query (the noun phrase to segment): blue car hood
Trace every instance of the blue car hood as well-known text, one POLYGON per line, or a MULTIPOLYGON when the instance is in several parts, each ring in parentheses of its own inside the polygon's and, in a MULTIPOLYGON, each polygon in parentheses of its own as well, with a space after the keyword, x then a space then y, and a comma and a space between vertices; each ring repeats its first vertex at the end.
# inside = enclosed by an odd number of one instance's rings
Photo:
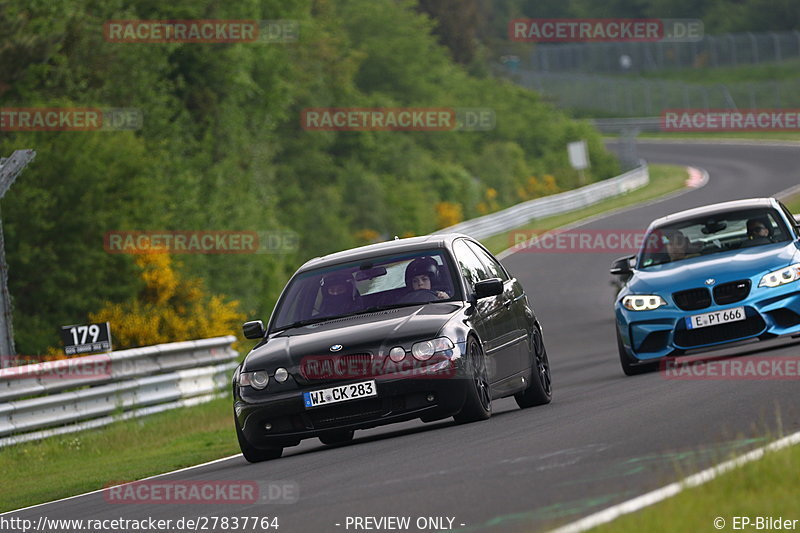
POLYGON ((771 271, 782 268, 800 260, 797 245, 793 242, 779 243, 691 258, 676 262, 653 266, 643 270, 637 270, 634 277, 628 285, 631 292, 640 293, 644 291, 671 290, 680 290, 704 285, 706 279, 712 278, 716 280, 716 284, 742 279, 759 277, 771 271))

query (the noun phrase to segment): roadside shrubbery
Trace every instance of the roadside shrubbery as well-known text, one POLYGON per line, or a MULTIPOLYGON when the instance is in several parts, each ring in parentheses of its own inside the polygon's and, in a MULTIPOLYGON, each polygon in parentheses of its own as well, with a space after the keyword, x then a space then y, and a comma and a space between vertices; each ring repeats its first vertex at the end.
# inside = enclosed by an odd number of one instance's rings
POLYGON ((0 141, 0 156, 19 148, 34 148, 39 155, 6 195, 2 208, 18 352, 35 354, 57 344, 57 328, 115 311, 111 330, 134 343, 163 339, 162 327, 183 335, 173 318, 131 327, 143 310, 131 307, 142 289, 134 256, 104 252, 104 232, 129 230, 294 231, 299 235, 299 248, 281 253, 182 256, 182 277, 202 280, 210 293, 235 298, 246 317, 267 317, 288 276, 309 257, 395 236, 418 235, 519 202, 523 193, 526 199, 575 186, 578 178, 567 162, 566 142, 587 138, 592 164, 589 181, 612 177, 618 166, 589 125, 572 121, 531 92, 506 82, 470 75, 431 34, 435 23, 415 9, 415 2, 390 0, 194 2, 144 3, 125 0, 80 0, 55 11, 47 2, 11 0, 0 9, 8 22, 0 31, 6 44, 0 52, 0 107, 133 107, 143 111, 144 128, 133 132, 5 132, 0 141), (103 40, 103 22, 130 19, 291 19, 300 23, 299 41, 284 43, 179 44, 114 43, 103 40), (310 107, 420 107, 485 108, 495 112, 495 129, 475 132, 305 131, 300 124, 301 111, 310 107), (552 185, 531 187, 529 177, 553 175, 552 185))

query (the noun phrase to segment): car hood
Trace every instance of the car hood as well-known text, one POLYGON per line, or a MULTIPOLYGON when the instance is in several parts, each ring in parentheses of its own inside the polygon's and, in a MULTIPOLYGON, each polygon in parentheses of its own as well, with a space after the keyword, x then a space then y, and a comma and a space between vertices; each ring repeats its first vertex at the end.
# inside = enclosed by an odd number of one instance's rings
POLYGON ((407 350, 413 342, 435 338, 447 321, 465 305, 460 302, 446 302, 415 305, 338 319, 286 330, 273 335, 266 342, 249 353, 244 364, 244 371, 269 369, 284 365, 292 371, 304 357, 371 352, 375 356, 380 348, 384 352, 395 346, 404 346, 407 350), (342 345, 341 349, 334 352, 330 351, 333 345, 342 345))
POLYGON ((644 270, 638 270, 628 286, 631 292, 640 293, 644 291, 679 290, 705 285, 706 279, 714 279, 717 284, 747 278, 753 279, 758 278, 771 271, 782 268, 798 261, 798 248, 793 241, 788 243, 779 243, 698 257, 651 267, 644 270))

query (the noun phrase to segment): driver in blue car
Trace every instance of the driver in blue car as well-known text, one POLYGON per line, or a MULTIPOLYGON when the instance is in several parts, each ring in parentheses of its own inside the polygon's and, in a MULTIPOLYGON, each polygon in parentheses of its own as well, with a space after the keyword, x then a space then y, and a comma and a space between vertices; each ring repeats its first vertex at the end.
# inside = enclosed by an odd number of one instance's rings
POLYGON ((754 244, 763 244, 771 242, 771 227, 768 222, 760 218, 755 218, 747 221, 747 237, 750 242, 754 244))
POLYGON ((450 297, 446 292, 439 290, 433 290, 433 286, 439 285, 439 269, 438 264, 433 258, 427 257, 419 257, 411 262, 406 269, 406 286, 410 288, 414 291, 426 290, 435 294, 438 299, 446 299, 450 297))

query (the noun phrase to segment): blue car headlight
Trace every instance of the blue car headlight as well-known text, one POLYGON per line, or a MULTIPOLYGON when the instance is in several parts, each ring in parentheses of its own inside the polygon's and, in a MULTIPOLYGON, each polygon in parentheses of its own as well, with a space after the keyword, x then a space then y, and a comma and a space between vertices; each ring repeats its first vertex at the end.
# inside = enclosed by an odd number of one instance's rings
POLYGON ((633 311, 643 311, 654 310, 668 303, 663 298, 658 295, 628 295, 622 298, 622 305, 627 309, 633 311))
POLYGON ((759 283, 759 287, 775 287, 790 283, 800 279, 800 262, 787 267, 771 272, 763 276, 759 283))

